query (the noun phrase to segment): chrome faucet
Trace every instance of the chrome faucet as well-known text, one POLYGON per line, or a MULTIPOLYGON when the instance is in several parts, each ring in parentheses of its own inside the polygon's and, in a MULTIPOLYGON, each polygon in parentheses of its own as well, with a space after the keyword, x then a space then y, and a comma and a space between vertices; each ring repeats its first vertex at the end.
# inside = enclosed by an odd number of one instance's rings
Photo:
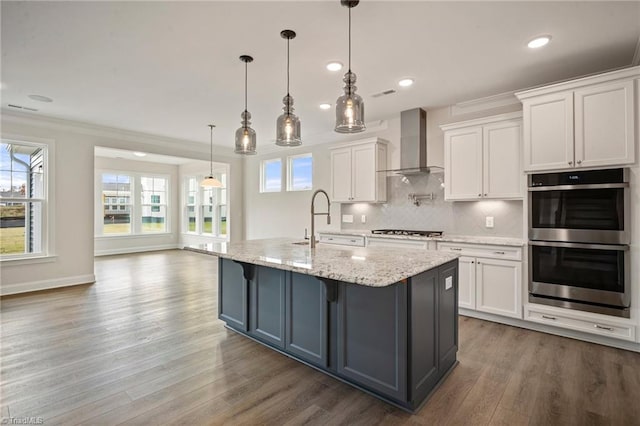
POLYGON ((311 204, 311 223, 310 244, 310 248, 315 248, 316 245, 315 236, 314 216, 319 215, 327 215, 327 224, 331 223, 330 209, 331 203, 328 195, 326 191, 319 189, 314 192, 312 197, 311 204), (316 196, 320 193, 324 194, 327 200, 327 213, 315 213, 314 203, 316 196))

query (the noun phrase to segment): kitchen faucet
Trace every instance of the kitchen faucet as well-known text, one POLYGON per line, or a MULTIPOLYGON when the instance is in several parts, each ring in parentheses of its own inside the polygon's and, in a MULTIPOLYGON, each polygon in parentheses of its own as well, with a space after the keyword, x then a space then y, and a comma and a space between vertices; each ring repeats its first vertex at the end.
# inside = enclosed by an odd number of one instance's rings
POLYGON ((314 223, 314 216, 319 215, 327 215, 327 224, 331 223, 330 209, 331 203, 327 192, 321 189, 317 189, 313 194, 311 202, 311 225, 310 244, 310 248, 315 248, 316 244, 315 238, 314 223), (316 196, 320 193, 324 194, 327 200, 327 213, 315 213, 314 203, 316 196))

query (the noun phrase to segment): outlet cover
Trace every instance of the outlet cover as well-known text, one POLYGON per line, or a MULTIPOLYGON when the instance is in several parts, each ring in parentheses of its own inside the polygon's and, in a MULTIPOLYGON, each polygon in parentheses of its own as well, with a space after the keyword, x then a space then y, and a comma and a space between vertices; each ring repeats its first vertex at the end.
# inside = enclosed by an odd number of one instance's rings
POLYGON ((361 215, 361 223, 366 223, 366 215, 361 215))
POLYGON ((486 225, 485 223, 486 228, 493 228, 494 226, 494 217, 490 216, 487 216, 486 219, 486 225))
POLYGON ((342 222, 345 223, 353 223, 354 220, 353 215, 342 215, 342 222))

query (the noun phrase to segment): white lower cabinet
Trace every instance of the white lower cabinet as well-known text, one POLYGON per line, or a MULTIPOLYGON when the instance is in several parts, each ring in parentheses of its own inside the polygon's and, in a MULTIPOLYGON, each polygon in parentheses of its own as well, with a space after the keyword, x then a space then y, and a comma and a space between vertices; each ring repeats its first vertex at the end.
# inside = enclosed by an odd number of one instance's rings
POLYGON ((389 238, 379 237, 368 237, 367 247, 389 247, 408 248, 427 249, 436 250, 436 243, 433 241, 418 240, 400 239, 389 238))
POLYGON ((522 275, 521 248, 515 247, 489 246, 470 244, 443 243, 438 243, 438 250, 458 252, 462 255, 459 259, 459 307, 471 310, 522 319, 521 289, 522 285, 522 275))
POLYGON ((525 320, 547 325, 583 332, 635 342, 635 337, 636 327, 628 320, 605 317, 601 315, 578 311, 570 311, 565 309, 531 304, 525 306, 525 320))
POLYGON ((365 237, 361 235, 334 234, 333 234, 321 233, 319 235, 319 242, 322 243, 340 245, 352 246, 365 247, 365 237))

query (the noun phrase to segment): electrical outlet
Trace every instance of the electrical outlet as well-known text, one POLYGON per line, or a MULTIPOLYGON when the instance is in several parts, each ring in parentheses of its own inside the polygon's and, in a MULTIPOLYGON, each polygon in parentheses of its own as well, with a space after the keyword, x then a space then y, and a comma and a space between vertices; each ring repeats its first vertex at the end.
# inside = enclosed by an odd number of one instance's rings
POLYGON ((361 223, 366 223, 366 215, 361 215, 361 223))
POLYGON ((486 222, 485 224, 486 228, 493 228, 494 226, 494 217, 490 216, 487 216, 486 218, 486 222))
POLYGON ((353 223, 354 220, 353 215, 342 215, 342 222, 345 223, 353 223))

